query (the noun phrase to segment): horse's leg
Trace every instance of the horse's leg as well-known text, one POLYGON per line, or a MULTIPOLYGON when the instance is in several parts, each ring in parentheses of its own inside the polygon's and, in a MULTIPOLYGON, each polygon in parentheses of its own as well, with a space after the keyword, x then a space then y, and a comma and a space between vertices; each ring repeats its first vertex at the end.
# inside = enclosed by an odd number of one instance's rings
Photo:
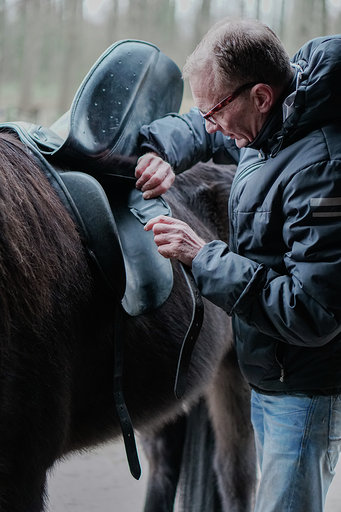
POLYGON ((1 418, 0 439, 0 512, 41 512, 45 510, 46 486, 46 475, 47 471, 57 457, 56 448, 58 442, 51 429, 58 429, 57 425, 45 425, 45 417, 50 414, 49 407, 40 409, 39 417, 29 418, 24 414, 14 410, 13 417, 1 418))
POLYGON ((255 450, 252 426, 250 420, 250 391, 239 370, 234 351, 231 351, 224 359, 214 381, 213 386, 206 395, 215 439, 215 452, 214 463, 223 509, 230 512, 248 512, 252 510, 255 492, 257 471, 255 450))
MULTIPOLYGON (((1 475, 0 480, 1 491, 0 494, 0 508, 1 512, 43 512, 44 508, 46 492, 46 471, 38 476, 34 468, 34 460, 30 460, 31 474, 25 471, 20 474, 21 467, 12 474, 1 475)), ((23 464, 28 466, 28 462, 24 462, 23 464)))
MULTIPOLYGON (((39 346, 40 354, 36 352, 32 340, 28 337, 27 346, 33 349, 22 364, 21 354, 18 362, 15 353, 11 353, 6 359, 7 370, 3 370, 1 375, 0 398, 0 512, 40 512, 44 510, 44 506, 46 486, 46 473, 60 454, 68 431, 67 411, 68 397, 64 388, 67 378, 61 370, 57 355, 50 365, 46 356, 44 346, 39 346)), ((68 367, 64 363, 63 368, 68 367)))
POLYGON ((214 449, 215 443, 214 436, 206 402, 203 398, 190 409, 187 420, 187 428, 184 446, 182 464, 178 488, 178 510, 182 512, 223 512, 221 501, 218 491, 217 480, 214 468, 214 449))
MULTIPOLYGON (((0 512, 40 512, 44 510, 46 478, 47 466, 42 455, 45 449, 44 445, 44 441, 39 440, 38 435, 39 425, 34 425, 21 415, 15 413, 12 421, 8 421, 3 417, 1 422, 0 437, 0 512)), ((40 434, 45 440, 48 435, 42 426, 40 434)))
POLYGON ((256 482, 256 464, 254 443, 249 411, 250 404, 249 395, 249 390, 239 371, 234 353, 232 351, 223 361, 212 384, 206 394, 206 402, 204 399, 189 412, 186 440, 185 440, 183 461, 179 485, 179 502, 181 512, 251 512, 256 482))
POLYGON ((142 444, 149 463, 149 474, 146 497, 145 501, 144 512, 173 512, 174 503, 181 464, 183 446, 186 430, 186 416, 180 416, 173 421, 165 425, 159 432, 142 436, 142 444))

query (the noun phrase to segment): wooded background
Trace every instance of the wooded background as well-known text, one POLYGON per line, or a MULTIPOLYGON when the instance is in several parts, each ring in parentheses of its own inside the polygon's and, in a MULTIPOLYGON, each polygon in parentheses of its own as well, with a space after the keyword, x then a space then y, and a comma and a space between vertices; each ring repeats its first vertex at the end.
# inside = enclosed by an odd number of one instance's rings
MULTIPOLYGON (((260 19, 266 23, 279 35, 291 56, 306 40, 316 36, 341 32, 341 0, 0 0, 0 121, 15 120, 28 120, 49 125, 68 109, 78 86, 86 73, 102 52, 115 41, 128 38, 147 40, 157 45, 181 67, 187 56, 210 26, 223 16, 235 16, 260 19)), ((186 89, 185 108, 190 102, 188 89, 186 89)))

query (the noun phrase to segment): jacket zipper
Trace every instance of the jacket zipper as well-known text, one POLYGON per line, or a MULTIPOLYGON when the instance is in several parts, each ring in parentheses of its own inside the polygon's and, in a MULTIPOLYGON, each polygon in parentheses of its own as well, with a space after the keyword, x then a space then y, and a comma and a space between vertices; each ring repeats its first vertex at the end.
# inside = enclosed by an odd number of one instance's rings
POLYGON ((277 363, 279 365, 280 371, 280 375, 279 380, 282 384, 284 382, 285 376, 285 371, 283 361, 282 363, 278 357, 278 351, 279 347, 277 344, 275 354, 275 359, 277 363))
POLYGON ((236 187, 242 180, 246 178, 252 173, 257 170, 263 165, 266 160, 266 158, 262 158, 262 159, 252 164, 251 164, 241 171, 239 175, 237 175, 237 176, 232 183, 230 191, 229 203, 228 212, 230 221, 230 225, 233 230, 232 214, 233 194, 236 187))

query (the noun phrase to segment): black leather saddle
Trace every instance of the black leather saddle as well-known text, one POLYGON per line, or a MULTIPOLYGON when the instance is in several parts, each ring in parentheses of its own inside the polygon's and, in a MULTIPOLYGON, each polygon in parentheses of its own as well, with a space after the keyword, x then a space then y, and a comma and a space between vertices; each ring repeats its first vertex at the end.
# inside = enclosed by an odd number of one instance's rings
POLYGON ((183 87, 181 74, 175 63, 151 43, 135 40, 124 40, 111 45, 96 62, 85 77, 75 95, 70 110, 49 128, 23 122, 0 124, 0 131, 14 131, 38 159, 48 178, 79 227, 84 244, 106 282, 120 299, 126 312, 134 316, 158 307, 166 300, 172 290, 173 280, 171 264, 158 253, 151 232, 145 232, 143 226, 151 218, 159 214, 170 215, 170 209, 162 198, 144 200, 141 192, 135 188, 134 170, 138 156, 138 134, 141 126, 169 112, 177 112, 181 104, 183 87))
MULTIPOLYGON (((5 123, 0 125, 0 131, 14 132, 36 158, 47 177, 77 225, 85 247, 107 285, 119 300, 127 314, 135 316, 161 306, 169 296, 173 285, 173 274, 170 262, 159 254, 151 232, 144 231, 144 224, 150 219, 160 214, 171 215, 169 207, 161 197, 146 201, 135 187, 134 171, 138 156, 138 134, 141 126, 170 112, 178 112, 182 98, 183 84, 179 68, 152 43, 134 40, 124 40, 114 44, 100 57, 83 80, 73 100, 70 110, 49 128, 23 122, 5 123)), ((122 349, 124 334, 124 316, 121 307, 117 307, 114 338, 114 400, 124 439, 131 472, 138 479, 141 473, 130 417, 125 405, 122 387, 122 349)), ((201 326, 203 310, 199 295, 186 269, 182 266, 191 293, 193 308, 192 319, 182 345, 176 377, 175 394, 179 397, 185 392, 187 371, 195 341, 201 326)))

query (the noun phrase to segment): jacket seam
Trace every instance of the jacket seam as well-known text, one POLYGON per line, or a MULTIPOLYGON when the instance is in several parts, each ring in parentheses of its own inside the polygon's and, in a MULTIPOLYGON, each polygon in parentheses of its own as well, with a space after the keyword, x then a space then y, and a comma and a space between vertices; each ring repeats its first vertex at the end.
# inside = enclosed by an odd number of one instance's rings
POLYGON ((321 132, 323 136, 326 148, 327 148, 329 158, 328 161, 332 161, 331 153, 327 139, 325 134, 324 129, 325 128, 321 127, 321 132))

